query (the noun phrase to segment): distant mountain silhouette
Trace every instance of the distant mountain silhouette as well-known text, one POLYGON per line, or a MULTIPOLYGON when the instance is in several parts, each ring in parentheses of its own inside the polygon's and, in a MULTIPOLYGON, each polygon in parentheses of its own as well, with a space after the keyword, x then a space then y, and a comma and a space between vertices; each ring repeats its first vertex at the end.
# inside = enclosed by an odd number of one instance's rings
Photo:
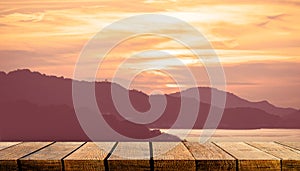
MULTIPOLYGON (((13 71, 8 73, 0 72, 0 140, 32 141, 33 140, 80 141, 89 139, 82 129, 78 121, 73 107, 72 94, 72 80, 61 77, 49 76, 25 69, 13 71)), ((143 112, 149 111, 150 107, 149 99, 156 101, 162 95, 150 96, 140 91, 134 90, 128 90, 116 83, 104 82, 96 82, 95 87, 96 97, 99 108, 106 122, 116 131, 122 135, 137 139, 144 139, 151 138, 161 135, 162 138, 156 140, 180 140, 176 137, 161 133, 157 130, 151 131, 150 128, 170 128, 175 122, 180 111, 181 103, 188 108, 195 105, 200 104, 199 114, 192 128, 203 128, 205 122, 210 108, 210 95, 212 90, 218 93, 225 93, 217 89, 204 87, 192 88, 181 92, 165 95, 167 104, 162 116, 152 123, 146 125, 138 124, 128 121, 120 114, 114 105, 111 95, 111 88, 117 91, 119 97, 125 96, 128 92, 132 106, 138 111, 143 112), (195 89, 199 89, 201 102, 191 98, 190 94, 194 93, 195 89), (185 99, 182 103, 180 95, 185 99)), ((300 128, 299 124, 300 118, 300 111, 290 108, 279 108, 265 101, 259 102, 251 102, 241 98, 231 93, 226 93, 227 99, 226 108, 218 128, 231 129, 274 128, 300 128)), ((101 135, 98 140, 109 140, 114 138, 107 135, 101 135)), ((176 128, 188 128, 192 125, 183 122, 176 128)), ((84 112, 88 114, 92 112, 89 108, 83 108, 84 112)), ((78 81, 79 84, 91 84, 93 83, 82 81, 78 81)))
POLYGON ((295 112, 287 115, 287 116, 284 117, 281 125, 286 127, 289 128, 299 128, 300 126, 299 127, 300 123, 299 125, 300 121, 300 110, 299 110, 295 112))
MULTIPOLYGON (((290 114, 295 112, 298 110, 291 108, 283 108, 277 107, 271 104, 267 101, 266 100, 258 102, 251 102, 245 99, 243 99, 233 94, 234 93, 225 92, 226 94, 226 108, 253 108, 260 109, 270 114, 276 115, 278 116, 282 116, 290 114)), ((170 94, 171 96, 180 97, 180 95, 184 96, 185 97, 190 97, 197 92, 197 88, 200 95, 200 98, 201 102, 210 104, 211 100, 211 93, 213 90, 216 94, 225 93, 222 91, 218 90, 214 88, 204 87, 198 87, 196 88, 191 88, 184 91, 170 94)))

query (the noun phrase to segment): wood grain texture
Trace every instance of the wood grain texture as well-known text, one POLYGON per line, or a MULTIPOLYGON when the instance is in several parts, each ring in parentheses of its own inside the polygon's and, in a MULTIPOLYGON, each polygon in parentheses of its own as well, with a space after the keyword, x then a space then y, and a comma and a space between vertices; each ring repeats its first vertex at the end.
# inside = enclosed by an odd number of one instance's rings
POLYGON ((108 162, 109 170, 120 170, 124 171, 133 170, 150 170, 150 154, 149 143, 147 142, 119 142, 116 148, 108 159, 108 162))
POLYGON ((278 142, 283 145, 288 146, 295 149, 300 150, 300 142, 278 142))
POLYGON ((0 142, 0 150, 4 149, 9 147, 20 143, 21 142, 0 142))
POLYGON ((58 171, 62 170, 63 166, 62 162, 61 161, 62 159, 73 151, 75 150, 83 144, 83 142, 57 142, 39 151, 25 157, 21 159, 20 160, 21 167, 23 171, 30 170, 34 170, 47 171, 49 170, 54 171, 58 171))
POLYGON ((190 152, 188 150, 183 143, 179 142, 153 142, 153 154, 154 166, 154 170, 196 170, 196 162, 194 158, 190 152))
POLYGON ((262 151, 266 152, 279 158, 282 159, 282 170, 285 171, 290 171, 288 170, 295 171, 299 171, 300 169, 300 151, 292 149, 293 148, 286 147, 282 145, 272 142, 250 142, 246 144, 248 144, 257 148, 261 150, 262 151))
POLYGON ((235 171, 236 169, 236 162, 235 158, 234 158, 225 152, 214 144, 210 142, 202 144, 198 142, 184 142, 188 149, 192 154, 196 160, 196 163, 197 171, 221 171, 225 170, 230 171, 235 171))
POLYGON ((153 142, 151 147, 148 142, 119 142, 117 146, 115 142, 90 142, 86 143, 80 142, 59 142, 55 143, 49 142, 25 142, 21 143, 13 142, 0 142, 0 171, 5 170, 17 170, 22 169, 23 171, 30 170, 90 170, 172 170, 213 170, 266 171, 282 170, 285 171, 289 170, 293 171, 300 170, 300 157, 299 142, 217 142, 202 144, 195 142, 153 142))
POLYGON ((264 152, 256 148, 246 144, 242 142, 216 142, 217 145, 229 153, 233 156, 238 160, 238 167, 239 171, 251 171, 255 170, 262 171, 280 171, 281 169, 280 159, 274 156, 264 152))
POLYGON ((52 143, 50 142, 25 142, 16 145, 9 148, 4 149, 0 151, 0 171, 5 171, 9 170, 11 171, 18 170, 18 164, 17 160, 24 156, 25 156, 42 148, 52 143))
POLYGON ((64 159, 64 161, 65 171, 104 171, 105 169, 104 160, 108 155, 115 143, 116 142, 88 142, 80 148, 64 159))

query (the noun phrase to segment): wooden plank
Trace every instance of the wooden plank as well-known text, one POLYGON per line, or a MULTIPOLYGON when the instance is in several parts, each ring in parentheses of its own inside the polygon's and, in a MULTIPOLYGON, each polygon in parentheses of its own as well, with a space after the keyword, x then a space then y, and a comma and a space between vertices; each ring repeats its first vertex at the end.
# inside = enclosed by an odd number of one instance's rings
POLYGON ((154 170, 196 170, 196 163, 194 158, 190 152, 188 150, 183 143, 179 142, 153 142, 152 144, 153 150, 154 170))
POLYGON ((4 149, 9 147, 20 143, 21 142, 0 142, 0 150, 4 149))
POLYGON ((150 155, 149 142, 119 142, 116 148, 108 159, 108 162, 109 170, 120 170, 124 171, 133 170, 150 170, 150 155))
POLYGON ((282 170, 285 171, 290 171, 288 170, 294 171, 292 170, 296 171, 300 170, 300 151, 292 149, 276 143, 272 142, 249 142, 248 144, 257 148, 263 151, 273 155, 277 157, 282 159, 282 170))
POLYGON ((21 159, 20 158, 20 162, 22 170, 38 170, 42 171, 45 170, 58 171, 62 170, 63 166, 61 160, 66 156, 79 147, 84 143, 82 142, 57 142, 47 147, 21 159))
POLYGON ((106 158, 113 147, 115 143, 116 142, 88 142, 80 148, 70 155, 68 156, 64 159, 64 163, 65 171, 97 171, 104 171, 105 169, 104 159, 106 158))
POLYGON ((184 142, 188 149, 192 154, 196 160, 196 163, 197 171, 222 171, 220 170, 235 171, 236 169, 236 162, 235 158, 234 158, 227 153, 225 152, 214 144, 210 142, 202 144, 198 142, 184 142))
POLYGON ((278 142, 283 145, 288 146, 295 149, 300 150, 300 142, 278 142))
POLYGON ((276 157, 255 148, 242 142, 215 142, 215 144, 222 148, 224 150, 229 153, 233 156, 238 160, 238 170, 241 171, 251 171, 255 170, 262 171, 280 171, 281 169, 280 159, 276 158, 276 157))
POLYGON ((4 149, 0 151, 0 171, 4 171, 11 170, 13 171, 18 170, 18 165, 17 160, 24 156, 25 156, 42 148, 52 143, 50 142, 25 142, 16 145, 9 148, 4 149))

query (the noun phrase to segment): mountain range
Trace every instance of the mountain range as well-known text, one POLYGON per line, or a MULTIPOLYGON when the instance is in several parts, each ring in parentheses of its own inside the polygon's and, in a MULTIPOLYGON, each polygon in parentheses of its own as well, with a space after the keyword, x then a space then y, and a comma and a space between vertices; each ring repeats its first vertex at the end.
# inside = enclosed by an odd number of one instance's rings
MULTIPOLYGON (((180 111, 181 99, 184 98, 184 102, 189 106, 194 106, 198 104, 200 107, 193 128, 200 129, 204 127, 211 105, 211 93, 214 92, 217 94, 226 93, 226 103, 224 112, 218 128, 225 129, 245 129, 268 128, 300 128, 300 110, 289 108, 283 108, 275 106, 266 101, 252 102, 237 96, 235 94, 208 87, 198 87, 192 88, 179 92, 164 95, 167 103, 163 115, 153 122, 144 125, 131 122, 124 119, 114 105, 110 89, 113 88, 117 91, 120 97, 128 93, 133 107, 140 112, 147 112, 151 107, 149 100, 159 98, 163 95, 149 95, 137 90, 129 90, 116 83, 105 81, 95 83, 95 89, 97 102, 101 113, 105 113, 104 118, 117 132, 128 137, 141 139, 154 137, 161 134, 159 131, 151 129, 169 128, 173 125, 177 118, 180 111), (200 100, 194 99, 192 95, 198 91, 200 95, 200 100)), ((81 127, 76 116, 72 98, 72 79, 47 75, 37 72, 33 72, 27 69, 13 71, 8 73, 0 72, 0 140, 70 140, 85 140, 89 139, 81 127)), ((183 129, 192 127, 183 122, 175 128, 183 129)), ((92 84, 91 82, 77 81, 78 84, 92 84)), ((164 138, 174 138, 171 135, 164 138)), ((87 114, 92 111, 86 110, 87 114)), ((106 136, 105 140, 111 139, 106 136)))

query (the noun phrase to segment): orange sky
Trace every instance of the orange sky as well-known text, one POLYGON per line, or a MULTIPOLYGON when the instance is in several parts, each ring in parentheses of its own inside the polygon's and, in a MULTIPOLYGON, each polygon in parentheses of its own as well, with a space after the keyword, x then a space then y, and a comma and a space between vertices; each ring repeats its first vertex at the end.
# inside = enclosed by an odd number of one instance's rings
MULTIPOLYGON (((139 1, 85 1, 81 0, 55 1, 46 0, 42 1, 27 1, 5 0, 0 2, 0 69, 6 72, 20 68, 26 68, 48 74, 68 77, 72 77, 76 61, 82 48, 89 39, 104 27, 113 22, 123 18, 139 14, 152 13, 164 14, 182 19, 201 31, 211 43, 219 56, 226 74, 227 84, 227 90, 247 99, 257 101, 265 99, 276 105, 300 108, 300 93, 299 89, 300 83, 300 34, 299 29, 300 1, 292 0, 267 0, 263 1, 251 0, 229 0, 220 2, 216 0, 192 1, 157 1, 153 0, 139 1)), ((199 86, 209 86, 208 79, 203 66, 197 62, 189 51, 171 39, 149 36, 144 36, 128 40, 115 48, 107 57, 98 74, 99 79, 111 79, 113 72, 121 61, 126 58, 131 58, 124 67, 124 73, 120 79, 126 79, 126 74, 136 69, 150 68, 154 66, 172 70, 179 78, 183 68, 179 65, 174 64, 168 56, 153 56, 139 53, 149 49, 164 51, 177 57, 195 73, 199 86)), ((165 74, 157 71, 148 71, 140 74, 134 81, 132 87, 150 93, 157 88, 167 93, 177 90, 173 80, 165 74)), ((179 26, 174 23, 174 28, 178 27, 178 34, 188 36, 179 26)), ((182 84, 186 88, 190 86, 182 84)))

